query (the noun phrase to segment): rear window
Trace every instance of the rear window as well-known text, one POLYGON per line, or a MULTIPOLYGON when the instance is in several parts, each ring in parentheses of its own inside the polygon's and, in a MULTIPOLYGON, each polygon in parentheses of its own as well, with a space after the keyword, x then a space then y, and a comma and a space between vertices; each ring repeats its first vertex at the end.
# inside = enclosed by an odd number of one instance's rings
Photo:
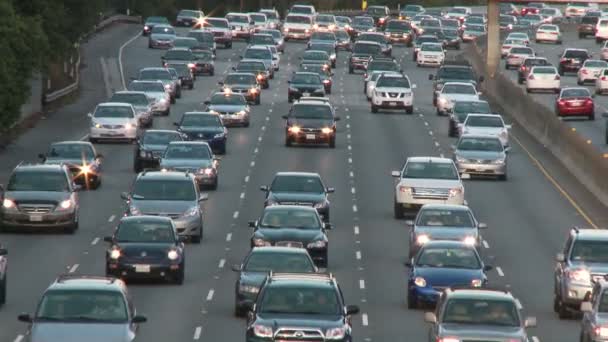
POLYGON ((586 24, 595 24, 598 22, 599 18, 600 17, 592 16, 585 16, 581 19, 581 23, 586 24))
POLYGON ((583 50, 569 50, 565 53, 564 57, 571 58, 588 58, 588 52, 583 50))
POLYGON ((562 92, 561 96, 562 98, 567 97, 589 97, 590 93, 588 89, 582 88, 576 88, 572 89, 564 89, 562 92))
POLYGON ((553 74, 557 73, 556 69, 552 67, 537 67, 533 68, 532 72, 536 74, 553 74))
POLYGON ((531 55, 533 54, 533 50, 531 48, 519 47, 514 47, 516 48, 512 48, 510 52, 514 54, 524 54, 531 55))
POLYGON ((527 66, 540 66, 547 65, 549 64, 547 60, 545 59, 526 59, 523 63, 527 66))

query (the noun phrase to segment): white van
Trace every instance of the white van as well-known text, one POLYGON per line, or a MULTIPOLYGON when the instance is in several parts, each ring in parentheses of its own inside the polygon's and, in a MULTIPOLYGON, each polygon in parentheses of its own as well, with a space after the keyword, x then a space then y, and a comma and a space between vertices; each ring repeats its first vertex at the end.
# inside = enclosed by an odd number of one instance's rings
POLYGON ((595 35, 597 44, 598 43, 600 43, 605 40, 608 40, 608 18, 600 18, 597 23, 596 26, 596 31, 595 35))

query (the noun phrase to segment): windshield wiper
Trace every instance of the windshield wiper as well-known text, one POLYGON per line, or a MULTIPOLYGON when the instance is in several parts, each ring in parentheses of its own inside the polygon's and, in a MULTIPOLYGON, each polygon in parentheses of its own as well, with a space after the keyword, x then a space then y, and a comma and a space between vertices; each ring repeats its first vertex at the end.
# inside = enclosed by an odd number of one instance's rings
POLYGON ((281 228, 284 226, 278 225, 261 225, 261 228, 281 228))

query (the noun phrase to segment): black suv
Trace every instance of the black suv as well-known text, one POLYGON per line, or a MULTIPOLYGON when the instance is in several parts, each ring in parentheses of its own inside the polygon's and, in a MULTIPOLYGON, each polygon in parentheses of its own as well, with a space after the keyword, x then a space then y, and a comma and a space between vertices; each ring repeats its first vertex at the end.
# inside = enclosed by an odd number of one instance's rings
POLYGON ((349 58, 349 74, 353 74, 355 69, 366 70, 369 62, 373 57, 379 56, 383 56, 382 49, 382 45, 376 42, 364 41, 359 41, 354 44, 351 54, 349 58))
POLYGON ((413 44, 414 33, 412 29, 411 25, 408 21, 402 20, 393 19, 388 22, 386 26, 384 31, 385 35, 391 43, 404 43, 407 47, 411 47, 413 44))
POLYGON ((294 143, 327 143, 331 148, 335 148, 336 140, 336 122, 340 120, 340 117, 336 115, 334 110, 329 101, 321 99, 317 100, 312 100, 300 101, 292 106, 288 114, 281 117, 286 120, 285 135, 285 145, 289 147, 294 143))
POLYGON ((79 227, 79 200, 77 192, 80 188, 73 181, 68 167, 64 164, 39 164, 37 165, 19 165, 13 170, 3 195, 3 202, 0 210, 1 218, 0 228, 10 228, 19 229, 30 228, 53 229, 62 229, 69 233, 74 233, 79 227))
POLYGON ((445 83, 448 82, 469 82, 477 87, 479 83, 483 82, 484 78, 483 75, 477 78, 471 65, 467 62, 453 61, 455 62, 445 61, 443 65, 438 70, 436 75, 429 75, 429 80, 433 80, 433 105, 436 105, 437 98, 445 83))
POLYGON ((319 74, 314 72, 295 72, 292 77, 288 82, 288 102, 292 103, 294 99, 299 99, 302 97, 308 97, 312 96, 317 97, 325 97, 325 87, 319 74))
POLYGON ((170 130, 146 130, 143 134, 137 141, 134 154, 134 161, 133 166, 134 172, 138 173, 142 171, 146 168, 157 168, 159 164, 160 159, 164 153, 169 143, 173 141, 183 141, 185 134, 170 130))
POLYGON ((257 298, 255 306, 251 303, 247 321, 246 342, 303 341, 327 341, 346 342, 352 340, 351 316, 359 312, 359 307, 354 305, 345 305, 342 292, 335 278, 330 274, 300 274, 276 273, 269 276, 264 283, 257 298))
POLYGON ((587 59, 591 58, 591 54, 585 49, 579 49, 569 48, 565 49, 560 58, 558 69, 559 75, 563 76, 565 72, 577 72, 582 66, 587 59))

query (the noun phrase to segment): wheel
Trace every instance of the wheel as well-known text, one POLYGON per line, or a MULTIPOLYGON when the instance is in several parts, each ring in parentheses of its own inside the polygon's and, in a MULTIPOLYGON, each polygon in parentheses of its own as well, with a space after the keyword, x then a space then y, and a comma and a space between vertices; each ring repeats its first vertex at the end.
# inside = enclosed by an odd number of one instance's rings
POLYGON ((557 311, 559 319, 567 319, 571 316, 566 305, 560 300, 562 299, 558 297, 557 299, 558 301, 557 306, 558 304, 557 311))
POLYGON ((171 97, 170 99, 170 103, 173 104, 177 103, 176 102, 176 98, 175 97, 171 97))
POLYGON ((526 88, 526 92, 529 93, 531 93, 532 92, 530 88, 526 88))
POLYGON ((559 39, 556 43, 556 44, 561 45, 562 45, 563 42, 560 40, 559 39))
POLYGON ((181 263, 180 268, 177 274, 174 275, 173 282, 178 285, 182 285, 184 283, 185 275, 185 265, 183 261, 182 264, 181 263))
POLYGON ((597 44, 601 44, 602 42, 603 41, 599 38, 596 38, 596 42, 597 44))
POLYGON ((588 118, 590 121, 594 121, 595 119, 595 114, 593 111, 588 117, 588 118))
POLYGON ((413 114, 413 106, 409 106, 411 107, 406 107, 406 113, 409 114, 413 114))
POLYGON ((407 305, 408 309, 416 309, 418 308, 418 304, 414 296, 408 291, 407 300, 407 305))
POLYGON ((456 137, 455 129, 453 127, 449 126, 448 131, 448 136, 451 137, 456 137))
POLYGON ((178 99, 182 97, 181 91, 181 87, 177 90, 176 94, 176 98, 178 98, 178 99))
POLYGON ((263 84, 262 88, 264 89, 268 89, 269 87, 269 83, 267 82, 263 84))
POLYGON ((561 68, 558 68, 558 72, 560 76, 563 76, 564 75, 564 71, 563 68, 559 67, 561 68))
POLYGON ((214 69, 211 69, 209 73, 210 76, 214 76, 214 69))
POLYGON ((498 179, 502 181, 506 181, 508 178, 506 173, 502 175, 500 175, 499 174, 498 179))
POLYGON ((199 235, 193 236, 191 238, 192 243, 196 244, 200 244, 202 240, 203 235, 203 231, 202 222, 201 225, 199 229, 199 235))
POLYGON ((524 80, 523 78, 518 78, 518 84, 523 84, 524 80))
POLYGON ((318 262, 317 265, 317 267, 322 268, 328 268, 328 257, 326 253, 324 260, 318 262))
POLYGON ((577 80, 577 84, 581 86, 585 84, 584 83, 582 80, 578 79, 577 80))
POLYGON ((215 183, 211 186, 211 190, 217 190, 219 181, 219 177, 216 177, 216 179, 215 183))
POLYGON ((0 283, 0 305, 2 305, 6 303, 7 284, 7 275, 5 272, 4 278, 0 283))
POLYGON ((292 97, 288 97, 288 103, 292 103, 293 102, 293 98, 292 97))
POLYGON ((560 90, 561 89, 558 88, 554 89, 554 93, 557 94, 561 93, 560 92, 560 90))
POLYGON ((354 73, 354 69, 351 67, 349 67, 349 74, 353 74, 354 73))
POLYGON ((249 119, 242 125, 245 127, 249 127, 250 126, 250 122, 249 119))
POLYGON ((461 48, 460 44, 456 45, 456 50, 460 50, 461 48))
POLYGON ((509 70, 510 68, 511 67, 507 64, 505 64, 505 70, 509 70))
POLYGON ((79 227, 79 224, 77 220, 70 225, 64 229, 65 233, 70 234, 74 234, 79 227))
POLYGON ((99 141, 95 138, 89 138, 89 141, 93 144, 99 143, 97 142, 99 141))
POLYGON ((584 34, 582 33, 578 33, 579 40, 580 39, 586 38, 584 34))
POLYGON ((372 104, 371 107, 371 112, 374 113, 378 113, 378 109, 377 106, 376 106, 372 104))
POLYGON ((94 182, 89 182, 88 187, 90 189, 94 190, 98 189, 101 185, 102 181, 101 182, 101 178, 97 177, 94 182))
POLYGON ((553 305, 553 309, 555 313, 558 313, 559 311, 559 299, 556 294, 555 296, 554 294, 553 305))
POLYGON ((246 313, 244 309, 239 306, 235 302, 234 311, 234 315, 237 317, 242 317, 246 315, 246 313))
POLYGON ((169 108, 162 114, 165 116, 169 116, 171 112, 170 108, 169 108))
POLYGON ((226 42, 224 45, 225 49, 230 49, 232 47, 232 43, 230 42, 226 42))
POLYGON ((329 143, 329 147, 331 148, 335 148, 336 146, 335 136, 331 138, 330 137, 329 143))
POLYGON ((256 104, 254 105, 260 105, 261 101, 261 95, 258 95, 256 98, 254 103, 256 104))
POLYGON ((327 95, 331 94, 331 88, 329 88, 326 90, 326 94, 329 94, 327 95))
POLYGON ((404 215, 402 207, 396 202, 396 199, 394 202, 394 215, 395 219, 400 219, 404 218, 404 215))
POLYGON ((292 140, 288 137, 286 137, 285 140, 285 146, 287 147, 291 147, 292 145, 292 140))

